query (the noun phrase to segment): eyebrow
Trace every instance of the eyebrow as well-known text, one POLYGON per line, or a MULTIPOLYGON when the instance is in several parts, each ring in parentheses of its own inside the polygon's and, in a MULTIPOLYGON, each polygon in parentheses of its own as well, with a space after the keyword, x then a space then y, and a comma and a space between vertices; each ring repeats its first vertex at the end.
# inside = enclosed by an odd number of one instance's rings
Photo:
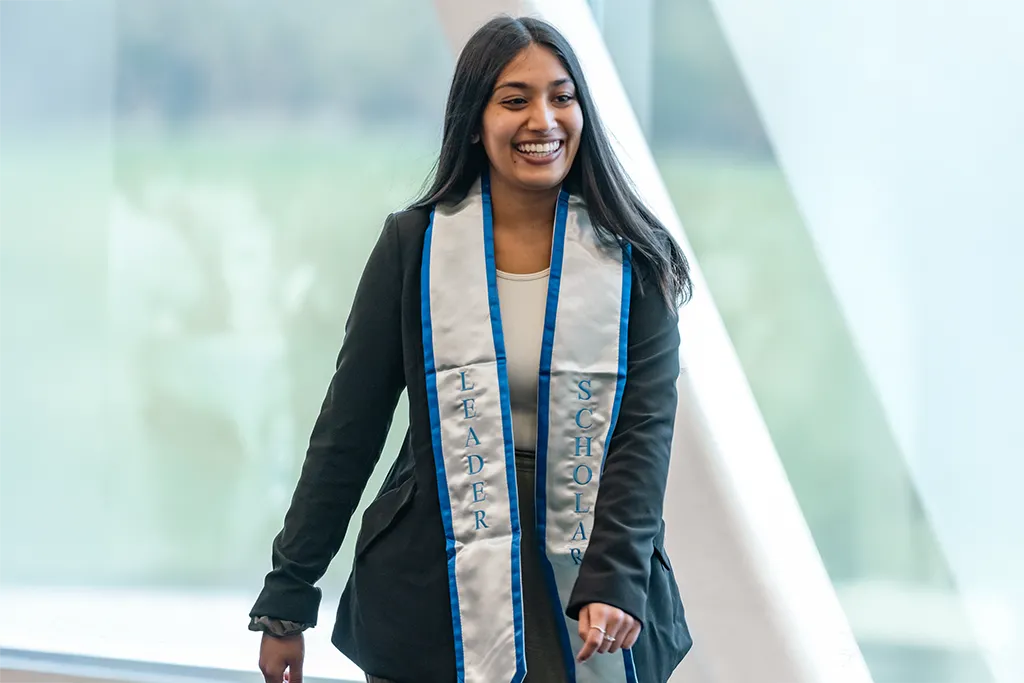
MULTIPOLYGON (((509 81, 499 84, 494 88, 494 92, 496 92, 500 89, 505 88, 512 88, 524 90, 532 90, 531 86, 524 82, 516 81, 509 81)), ((549 88, 554 88, 572 82, 568 77, 549 82, 549 88)))

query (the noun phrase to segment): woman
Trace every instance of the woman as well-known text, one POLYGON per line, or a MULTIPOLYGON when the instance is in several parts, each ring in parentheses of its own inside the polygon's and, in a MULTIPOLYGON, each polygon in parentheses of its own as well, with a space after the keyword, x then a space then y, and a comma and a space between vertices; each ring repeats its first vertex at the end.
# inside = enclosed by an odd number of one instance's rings
POLYGON ((337 365, 285 523, 273 546, 273 568, 252 611, 250 629, 265 631, 259 661, 267 681, 300 680, 304 628, 315 625, 320 594, 315 586, 342 542, 351 516, 382 449, 399 395, 409 393, 410 425, 401 452, 360 526, 352 572, 340 605, 332 642, 375 681, 426 683, 521 681, 536 683, 579 681, 663 683, 691 646, 683 609, 664 549, 663 503, 671 443, 679 366, 676 309, 690 291, 686 259, 656 218, 639 201, 615 158, 590 99, 578 61, 564 38, 544 21, 503 17, 489 22, 470 39, 458 62, 447 106, 442 147, 433 185, 411 209, 390 215, 358 286, 337 365))

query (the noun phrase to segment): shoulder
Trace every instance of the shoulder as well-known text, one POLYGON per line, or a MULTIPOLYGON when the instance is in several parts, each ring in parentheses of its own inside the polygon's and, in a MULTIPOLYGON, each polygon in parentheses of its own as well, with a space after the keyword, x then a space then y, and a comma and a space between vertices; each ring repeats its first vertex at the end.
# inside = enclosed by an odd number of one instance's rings
POLYGON ((670 328, 674 328, 678 325, 679 315, 678 309, 667 302, 657 271, 642 258, 633 258, 632 264, 629 318, 629 329, 630 337, 644 339, 670 328))
POLYGON ((394 212, 389 215, 385 229, 392 230, 400 243, 413 242, 422 243, 423 237, 429 224, 431 211, 426 208, 413 208, 394 212))
POLYGON ((664 300, 657 272, 647 259, 634 253, 630 260, 631 276, 631 298, 634 303, 642 301, 650 302, 654 300, 664 300))
POLYGON ((414 209, 396 211, 388 215, 386 219, 378 241, 379 245, 397 259, 397 265, 401 271, 416 264, 422 251, 425 233, 430 220, 430 209, 414 209))

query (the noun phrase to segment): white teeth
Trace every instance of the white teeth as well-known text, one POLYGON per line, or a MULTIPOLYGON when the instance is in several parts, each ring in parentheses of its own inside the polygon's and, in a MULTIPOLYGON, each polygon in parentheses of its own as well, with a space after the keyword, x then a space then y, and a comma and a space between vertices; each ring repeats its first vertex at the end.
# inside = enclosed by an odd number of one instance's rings
POLYGON ((545 155, 553 153, 559 149, 560 145, 560 141, 555 141, 542 144, 532 143, 520 144, 515 147, 521 152, 540 155, 545 155))

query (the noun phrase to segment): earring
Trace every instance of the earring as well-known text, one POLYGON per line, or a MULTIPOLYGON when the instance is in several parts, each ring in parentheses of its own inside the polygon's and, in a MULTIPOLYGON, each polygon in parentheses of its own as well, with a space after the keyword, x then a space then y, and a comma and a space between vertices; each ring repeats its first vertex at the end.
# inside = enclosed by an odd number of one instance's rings
POLYGON ((480 142, 480 138, 479 134, 473 134, 471 137, 471 142, 472 144, 476 144, 480 142))

